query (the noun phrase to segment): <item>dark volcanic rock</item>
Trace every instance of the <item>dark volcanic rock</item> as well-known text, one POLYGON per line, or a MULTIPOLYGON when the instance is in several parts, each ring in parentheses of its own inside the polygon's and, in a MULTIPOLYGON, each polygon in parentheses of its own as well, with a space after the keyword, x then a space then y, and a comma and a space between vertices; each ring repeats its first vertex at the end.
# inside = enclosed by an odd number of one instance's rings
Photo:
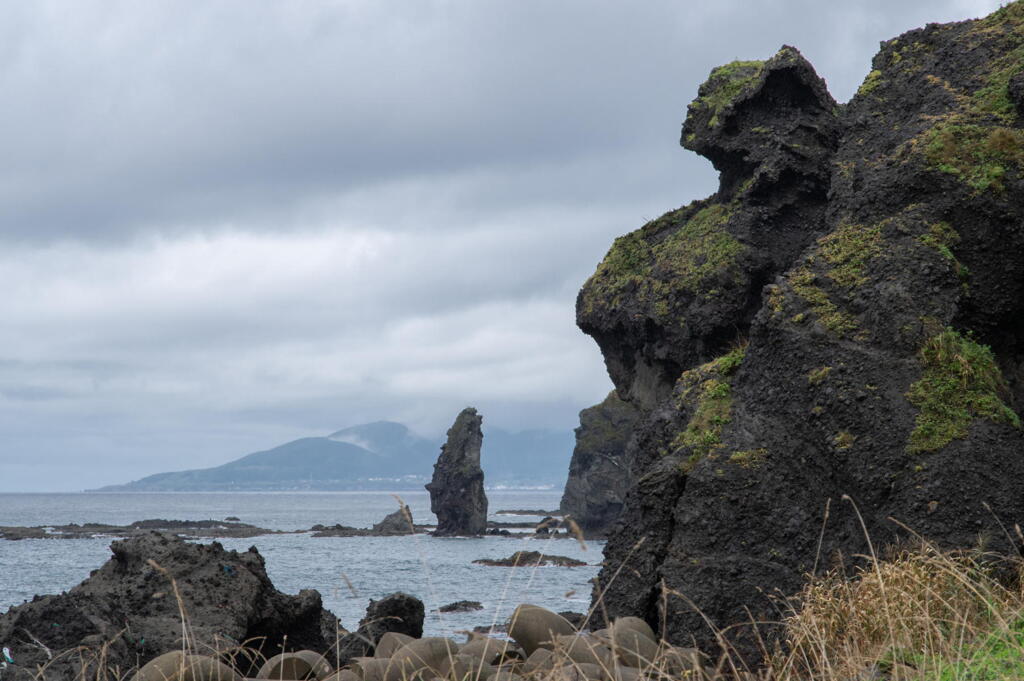
POLYGON ((263 559, 254 548, 244 553, 224 550, 217 542, 207 545, 189 543, 169 535, 150 534, 112 543, 112 558, 77 587, 62 595, 39 597, 0 616, 0 641, 11 648, 19 665, 30 669, 48 662, 47 648, 55 654, 81 645, 93 650, 82 655, 63 655, 47 669, 46 679, 74 678, 82 659, 89 661, 107 641, 106 664, 127 670, 170 650, 181 649, 182 625, 175 587, 188 617, 189 631, 197 650, 222 649, 246 641, 268 657, 279 652, 286 636, 289 649, 326 649, 336 628, 336 619, 322 608, 320 594, 310 589, 291 597, 276 590, 266 576, 263 559))
POLYGON ((439 608, 439 612, 445 613, 458 612, 468 612, 477 611, 483 609, 483 606, 480 602, 463 600, 444 605, 439 608))
POLYGON ((561 512, 574 520, 587 536, 604 535, 620 515, 625 494, 634 481, 629 459, 625 456, 626 446, 639 413, 635 407, 619 398, 613 390, 603 402, 580 412, 580 425, 576 430, 576 442, 561 503, 561 512))
POLYGON ((402 504, 400 508, 388 515, 378 523, 372 526, 372 530, 376 535, 383 536, 402 535, 413 534, 416 530, 411 512, 407 505, 402 504))
POLYGON ((508 557, 500 559, 476 559, 471 562, 487 566, 516 567, 551 566, 572 567, 585 566, 586 562, 564 556, 549 554, 545 554, 535 551, 518 551, 508 557))
POLYGON ((474 408, 466 408, 458 416, 447 434, 448 438, 435 465, 432 480, 425 488, 430 492, 431 510, 439 519, 434 535, 441 536, 481 535, 485 533, 487 526, 487 500, 483 485, 483 472, 480 466, 480 455, 483 437, 481 429, 482 418, 474 408))
POLYGON ((337 655, 337 667, 347 664, 352 658, 372 655, 378 640, 387 632, 395 632, 418 638, 422 637, 425 609, 422 601, 410 595, 399 592, 384 597, 379 600, 370 600, 365 617, 360 621, 357 631, 348 634, 341 639, 336 648, 331 650, 333 663, 337 655))
POLYGON ((793 595, 806 572, 868 553, 864 527, 877 547, 906 539, 901 523, 942 547, 1012 548, 1002 528, 1024 521, 1024 440, 1016 411, 1024 401, 1024 134, 1020 112, 1024 2, 1014 2, 984 20, 929 26, 884 43, 861 89, 849 104, 837 108, 807 62, 788 46, 766 62, 738 62, 714 70, 688 111, 682 143, 710 159, 722 175, 719 192, 619 238, 577 299, 578 325, 597 340, 619 394, 644 411, 625 452, 636 479, 609 540, 598 584, 608 616, 640 615, 675 642, 716 646, 704 616, 726 630, 740 652, 755 657, 759 644, 743 622, 778 619, 770 594, 793 595))
POLYGON ((91 523, 28 527, 0 526, 0 539, 13 540, 28 538, 69 539, 92 538, 99 536, 118 537, 133 537, 147 534, 152 531, 166 532, 185 537, 220 538, 245 538, 281 532, 235 521, 146 519, 124 526, 95 523, 91 523))

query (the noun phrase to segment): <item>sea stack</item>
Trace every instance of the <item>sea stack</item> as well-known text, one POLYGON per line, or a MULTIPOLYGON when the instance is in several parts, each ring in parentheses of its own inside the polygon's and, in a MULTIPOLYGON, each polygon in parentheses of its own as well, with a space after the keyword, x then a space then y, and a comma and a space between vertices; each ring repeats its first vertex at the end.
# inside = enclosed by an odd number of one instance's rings
POLYGON ((432 480, 425 488, 430 492, 431 511, 439 518, 435 536, 452 536, 481 535, 486 531, 487 501, 483 485, 484 476, 480 464, 480 457, 483 437, 481 428, 482 418, 473 407, 468 407, 460 413, 447 434, 447 440, 435 465, 432 480))

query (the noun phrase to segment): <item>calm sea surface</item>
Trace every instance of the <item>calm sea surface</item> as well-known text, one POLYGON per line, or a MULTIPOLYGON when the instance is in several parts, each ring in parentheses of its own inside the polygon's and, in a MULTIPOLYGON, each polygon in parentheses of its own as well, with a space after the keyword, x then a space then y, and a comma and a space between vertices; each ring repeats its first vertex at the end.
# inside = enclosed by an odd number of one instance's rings
MULTIPOLYGON (((322 594, 325 606, 337 615, 346 628, 355 628, 369 600, 400 590, 423 599, 428 612, 425 628, 426 635, 449 635, 456 631, 505 619, 517 603, 530 602, 556 610, 587 611, 590 591, 588 580, 597 574, 604 542, 588 542, 585 550, 575 540, 512 538, 435 538, 425 535, 398 537, 313 538, 307 533, 218 540, 228 549, 245 550, 254 545, 265 558, 268 575, 279 590, 293 594, 304 588, 315 588, 322 594), (517 550, 540 550, 587 561, 587 567, 514 569, 473 565, 474 558, 508 556, 517 550), (437 607, 458 600, 480 600, 485 609, 472 613, 438 614, 437 607)), ((6 494, 0 494, 0 525, 26 526, 92 522, 123 524, 149 518, 196 520, 239 517, 241 521, 269 529, 298 530, 317 524, 368 527, 399 507, 395 498, 386 492, 341 492, 329 493, 6 494)), ((0 613, 38 594, 57 593, 78 584, 110 557, 108 537, 94 539, 0 541, 0 613)), ((540 520, 535 516, 494 516, 494 512, 505 509, 557 509, 560 491, 488 491, 492 520, 540 520)), ((435 523, 426 492, 401 492, 400 497, 409 505, 416 523, 435 523)))

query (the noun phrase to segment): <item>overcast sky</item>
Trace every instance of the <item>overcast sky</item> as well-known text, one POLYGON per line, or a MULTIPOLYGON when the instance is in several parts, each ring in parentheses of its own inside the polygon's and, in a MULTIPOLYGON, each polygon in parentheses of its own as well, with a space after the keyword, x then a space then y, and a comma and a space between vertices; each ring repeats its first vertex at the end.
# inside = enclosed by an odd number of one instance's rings
POLYGON ((378 419, 400 420, 425 435, 440 436, 463 406, 477 405, 488 424, 509 429, 575 427, 578 410, 600 400, 611 387, 595 344, 574 327, 574 295, 617 236, 716 188, 716 177, 709 163, 677 146, 687 103, 713 66, 733 59, 767 59, 783 44, 795 45, 813 62, 838 100, 847 101, 864 77, 879 42, 916 26, 983 15, 999 6, 998 0, 720 0, 712 4, 687 1, 438 0, 53 2, 34 0, 0 5, 0 364, 0 491, 73 490, 126 481, 154 472, 213 465, 293 439, 378 419))

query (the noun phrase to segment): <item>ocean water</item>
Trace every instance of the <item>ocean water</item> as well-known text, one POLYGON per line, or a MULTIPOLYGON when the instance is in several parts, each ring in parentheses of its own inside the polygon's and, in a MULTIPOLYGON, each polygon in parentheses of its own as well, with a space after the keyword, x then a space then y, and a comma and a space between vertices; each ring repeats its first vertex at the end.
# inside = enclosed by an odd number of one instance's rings
MULTIPOLYGON (((318 589, 326 607, 339 617, 344 627, 355 628, 369 601, 400 590, 422 599, 427 609, 425 635, 448 635, 477 626, 504 621, 518 603, 529 602, 556 610, 587 611, 591 579, 598 573, 604 542, 587 542, 584 548, 576 540, 514 537, 436 538, 426 535, 391 537, 314 538, 307 533, 218 540, 228 549, 243 551, 254 545, 265 558, 268 575, 279 590, 293 594, 304 588, 318 589), (518 550, 539 550, 587 561, 587 567, 498 568, 472 564, 473 559, 505 557, 518 550), (440 614, 438 607, 459 600, 479 600, 485 608, 477 612, 440 614)), ((94 522, 122 524, 149 518, 189 520, 220 519, 235 515, 243 522, 275 530, 302 530, 317 524, 368 527, 399 507, 395 496, 385 492, 338 492, 332 493, 6 494, 0 494, 0 525, 26 526, 94 522)), ((0 613, 39 594, 59 593, 79 583, 109 558, 109 537, 68 540, 51 539, 0 541, 0 613)), ((556 509, 560 492, 496 490, 488 492, 491 519, 502 521, 539 521, 539 516, 497 516, 494 512, 507 509, 556 509)), ((418 524, 434 523, 427 492, 400 492, 418 524)))

